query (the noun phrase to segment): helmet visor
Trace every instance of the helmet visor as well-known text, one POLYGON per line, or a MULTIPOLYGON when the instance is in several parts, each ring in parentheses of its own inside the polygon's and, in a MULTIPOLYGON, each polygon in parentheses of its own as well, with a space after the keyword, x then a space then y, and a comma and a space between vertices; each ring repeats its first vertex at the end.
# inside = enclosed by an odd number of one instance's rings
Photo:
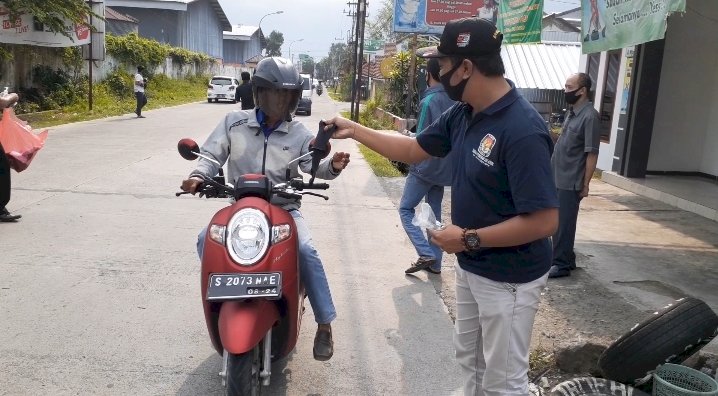
POLYGON ((291 116, 297 108, 301 92, 295 90, 277 89, 273 88, 257 87, 257 105, 264 113, 273 118, 286 119, 291 119, 291 116))

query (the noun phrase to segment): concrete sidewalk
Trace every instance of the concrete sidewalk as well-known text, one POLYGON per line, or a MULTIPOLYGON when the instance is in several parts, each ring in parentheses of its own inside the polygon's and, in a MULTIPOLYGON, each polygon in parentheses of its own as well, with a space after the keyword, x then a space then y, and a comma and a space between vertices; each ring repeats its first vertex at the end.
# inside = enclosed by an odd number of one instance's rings
MULTIPOLYGON (((534 328, 532 348, 555 353, 568 345, 587 342, 608 345, 638 322, 675 299, 685 296, 698 297, 706 302, 718 312, 718 223, 697 215, 618 188, 595 179, 591 186, 591 194, 583 201, 579 218, 575 249, 578 257, 578 269, 572 272, 572 277, 548 280, 534 328)), ((445 255, 441 279, 432 279, 454 317, 454 255, 445 255)), ((383 178, 382 185, 397 206, 403 189, 404 178, 383 178)), ((443 204, 443 217, 450 220, 450 192, 447 188, 443 204)), ((702 350, 711 353, 718 353, 718 342, 714 341, 702 350)), ((404 237, 405 248, 413 252, 412 244, 404 237)))

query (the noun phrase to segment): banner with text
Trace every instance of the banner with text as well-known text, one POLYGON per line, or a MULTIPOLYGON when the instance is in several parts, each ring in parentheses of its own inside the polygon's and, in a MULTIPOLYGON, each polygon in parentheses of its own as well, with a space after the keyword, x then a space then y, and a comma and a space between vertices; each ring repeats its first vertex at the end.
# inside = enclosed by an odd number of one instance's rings
POLYGON ((498 13, 498 0, 394 0, 394 7, 393 28, 394 32, 428 34, 441 34, 446 23, 451 20, 475 16, 491 20, 495 25, 498 13))
POLYGON ((68 21, 65 27, 65 31, 70 37, 64 36, 63 34, 51 32, 44 26, 36 21, 32 15, 28 14, 23 14, 11 19, 10 11, 5 7, 0 4, 0 21, 2 21, 2 27, 0 30, 0 43, 21 44, 37 46, 56 47, 67 47, 83 45, 90 43, 90 28, 83 24, 76 24, 68 21))
POLYGON ((686 0, 582 0, 582 52, 585 54, 623 48, 663 38, 667 27, 667 16, 674 12, 685 12, 686 0))
POLYGON ((542 21, 543 13, 543 0, 504 0, 500 1, 497 25, 499 29, 504 35, 504 44, 530 43, 541 42, 542 21))

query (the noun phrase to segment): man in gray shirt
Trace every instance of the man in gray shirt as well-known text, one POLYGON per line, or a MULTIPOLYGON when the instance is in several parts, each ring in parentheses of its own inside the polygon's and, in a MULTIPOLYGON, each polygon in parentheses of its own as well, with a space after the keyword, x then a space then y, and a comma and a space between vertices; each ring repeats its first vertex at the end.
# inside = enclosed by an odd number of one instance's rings
POLYGON ((553 263, 549 274, 550 278, 570 276, 570 271, 576 268, 574 247, 577 219, 580 201, 589 194, 589 185, 596 167, 600 143, 600 117, 589 98, 592 85, 591 77, 584 73, 577 73, 567 79, 565 85, 565 98, 570 107, 559 138, 556 143, 551 161, 559 199, 559 226, 553 238, 553 263))

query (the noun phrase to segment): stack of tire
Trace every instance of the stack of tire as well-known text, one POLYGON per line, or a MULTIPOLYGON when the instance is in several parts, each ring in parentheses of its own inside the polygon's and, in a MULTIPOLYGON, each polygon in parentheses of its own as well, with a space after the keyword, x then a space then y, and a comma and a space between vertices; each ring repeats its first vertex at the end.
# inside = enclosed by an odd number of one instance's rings
POLYGON ((607 348, 599 359, 598 365, 605 378, 594 378, 590 377, 576 378, 557 385, 551 391, 552 395, 570 396, 647 395, 633 386, 650 384, 651 374, 661 365, 665 363, 681 364, 713 339, 718 333, 718 316, 704 301, 690 297, 686 297, 676 301, 636 325, 607 348))

